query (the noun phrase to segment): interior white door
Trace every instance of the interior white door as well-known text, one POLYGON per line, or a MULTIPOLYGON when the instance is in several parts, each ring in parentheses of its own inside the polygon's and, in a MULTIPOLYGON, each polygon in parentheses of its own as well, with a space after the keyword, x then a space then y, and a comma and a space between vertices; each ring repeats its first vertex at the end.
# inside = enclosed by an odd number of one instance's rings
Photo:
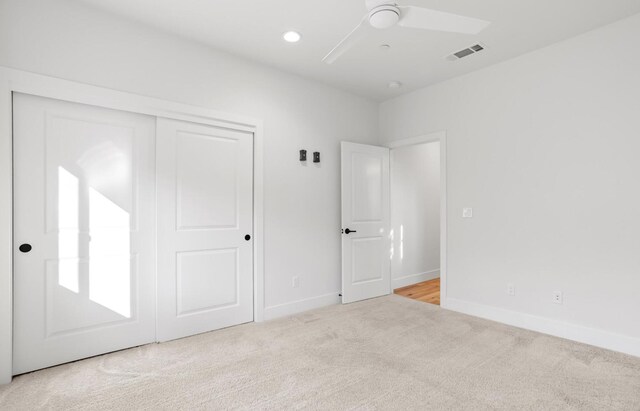
POLYGON ((342 219, 342 302, 348 303, 385 295, 390 293, 390 248, 389 229, 390 225, 389 196, 389 148, 342 142, 341 149, 341 167, 342 219))
POLYGON ((155 224, 154 149, 155 119, 151 117, 21 94, 14 94, 14 318, 13 373, 17 374, 103 353, 151 342, 155 340, 155 224))
POLYGON ((253 317, 252 195, 253 167, 253 134, 216 127, 159 118, 157 124, 158 243, 159 254, 158 263, 158 340, 164 341, 252 321, 253 317))

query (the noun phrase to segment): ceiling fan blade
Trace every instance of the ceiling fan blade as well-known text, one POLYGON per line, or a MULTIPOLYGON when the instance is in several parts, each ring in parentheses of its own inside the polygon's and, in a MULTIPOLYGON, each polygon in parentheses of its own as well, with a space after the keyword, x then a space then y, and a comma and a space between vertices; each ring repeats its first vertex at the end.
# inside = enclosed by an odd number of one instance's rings
POLYGON ((358 26, 354 29, 335 47, 321 60, 328 64, 334 63, 339 57, 364 38, 371 28, 367 20, 367 16, 365 16, 358 26))
POLYGON ((468 34, 477 34, 488 26, 490 22, 484 20, 424 8, 409 6, 399 7, 401 11, 401 17, 398 24, 403 27, 449 32, 468 34))

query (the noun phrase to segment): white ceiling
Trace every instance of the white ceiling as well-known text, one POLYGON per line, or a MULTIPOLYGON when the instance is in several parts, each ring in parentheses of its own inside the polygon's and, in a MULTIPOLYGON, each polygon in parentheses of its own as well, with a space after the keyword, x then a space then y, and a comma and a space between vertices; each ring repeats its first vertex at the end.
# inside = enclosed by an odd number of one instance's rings
POLYGON ((102 9, 195 41, 292 73, 323 82, 377 100, 382 100, 490 65, 562 40, 640 12, 640 0, 401 0, 400 5, 415 5, 478 18, 493 22, 486 30, 476 36, 434 32, 396 27, 379 31, 343 56, 331 66, 320 61, 366 14, 365 0, 80 0, 102 9), (443 57, 479 42, 487 45, 485 51, 455 62, 447 61, 443 57), (287 44, 282 39, 282 32, 297 29, 303 37, 298 44, 287 44), (391 81, 401 81, 404 86, 399 90, 390 90, 386 85, 391 81), (384 51, 379 48, 381 44, 391 44, 391 49, 384 51))

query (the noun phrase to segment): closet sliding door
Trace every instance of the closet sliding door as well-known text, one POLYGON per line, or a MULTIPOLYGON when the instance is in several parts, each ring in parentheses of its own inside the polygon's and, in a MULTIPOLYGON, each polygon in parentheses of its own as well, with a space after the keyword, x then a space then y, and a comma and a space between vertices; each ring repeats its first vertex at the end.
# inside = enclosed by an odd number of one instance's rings
POLYGON ((157 126, 158 250, 158 341, 164 341, 252 321, 253 317, 252 195, 253 189, 253 133, 244 132, 180 121, 158 118, 157 126))
POLYGON ((155 117, 15 93, 14 98, 14 319, 13 375, 66 362, 155 341, 155 239, 155 117))
POLYGON ((135 346, 183 337, 253 321, 253 133, 167 119, 17 93, 14 97, 14 294, 13 375, 135 346))

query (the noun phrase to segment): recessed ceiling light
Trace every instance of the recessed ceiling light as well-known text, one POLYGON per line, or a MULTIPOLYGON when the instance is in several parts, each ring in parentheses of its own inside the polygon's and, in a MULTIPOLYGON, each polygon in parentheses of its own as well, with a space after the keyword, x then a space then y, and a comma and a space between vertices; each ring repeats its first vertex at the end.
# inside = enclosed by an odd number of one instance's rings
POLYGON ((286 42, 293 43, 300 41, 301 37, 300 33, 299 33, 295 31, 288 31, 283 34, 283 38, 286 42))
POLYGON ((388 88, 393 89, 398 89, 402 87, 402 83, 398 81, 392 81, 388 83, 388 88))
POLYGON ((382 44, 378 47, 382 50, 385 51, 390 49, 392 47, 388 44, 382 44))

